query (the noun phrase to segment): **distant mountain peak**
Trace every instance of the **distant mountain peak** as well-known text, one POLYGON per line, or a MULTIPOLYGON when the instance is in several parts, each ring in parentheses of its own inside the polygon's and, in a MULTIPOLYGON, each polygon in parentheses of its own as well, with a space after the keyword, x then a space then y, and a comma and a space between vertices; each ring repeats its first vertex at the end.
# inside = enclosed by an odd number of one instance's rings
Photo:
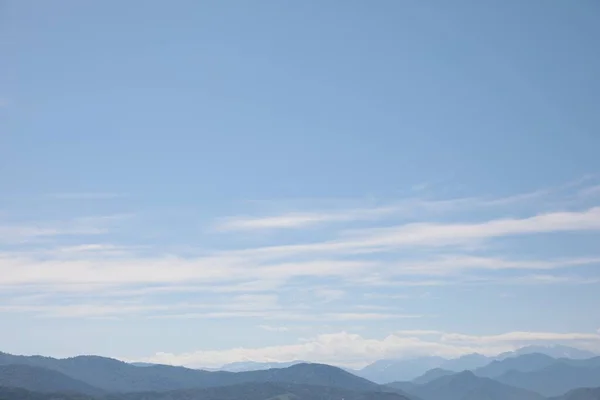
POLYGON ((293 365, 297 364, 306 363, 310 363, 302 360, 294 360, 289 362, 269 361, 265 362, 251 361, 241 361, 225 364, 216 370, 236 372, 248 371, 261 370, 275 368, 286 368, 293 365))
POLYGON ((496 358, 500 359, 524 355, 534 353, 542 354, 557 358, 585 359, 594 357, 599 355, 590 351, 564 345, 556 344, 548 344, 546 345, 531 345, 522 347, 513 351, 500 354, 496 358))
POLYGON ((414 379, 412 382, 416 384, 423 384, 427 383, 444 376, 452 375, 456 372, 441 368, 435 368, 426 372, 422 375, 414 379))
POLYGON ((455 374, 454 376, 459 377, 463 377, 474 378, 477 376, 470 370, 465 370, 455 374))
POLYGON ((468 370, 464 370, 466 371, 459 372, 452 375, 448 375, 444 377, 439 378, 440 381, 445 380, 449 382, 473 382, 481 379, 485 379, 486 378, 481 378, 475 375, 472 371, 468 370))

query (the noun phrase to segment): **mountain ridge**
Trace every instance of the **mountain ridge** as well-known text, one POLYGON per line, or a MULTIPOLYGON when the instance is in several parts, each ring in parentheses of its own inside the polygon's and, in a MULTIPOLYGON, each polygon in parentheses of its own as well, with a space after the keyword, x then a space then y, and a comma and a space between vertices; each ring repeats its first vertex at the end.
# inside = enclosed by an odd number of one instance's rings
POLYGON ((425 400, 480 400, 484 399, 489 400, 544 400, 544 397, 537 393, 503 384, 490 378, 476 376, 472 371, 464 371, 455 374, 443 376, 429 382, 421 384, 398 382, 389 384, 389 386, 405 390, 409 395, 415 396, 425 400))
POLYGON ((247 383, 222 387, 191 389, 162 392, 139 392, 111 394, 100 397, 71 393, 46 393, 29 391, 21 388, 7 387, 0 387, 0 400, 237 400, 241 399, 248 400, 337 400, 341 399, 348 400, 413 400, 399 394, 391 392, 358 392, 337 388, 308 385, 280 384, 269 383, 247 383))
POLYGON ((131 392, 164 391, 213 387, 256 382, 268 382, 317 385, 327 386, 359 391, 383 391, 382 386, 333 366, 322 364, 306 363, 296 364, 286 368, 240 372, 207 371, 164 365, 155 365, 140 367, 114 359, 96 356, 80 356, 63 359, 37 356, 18 356, 2 353, 0 357, 0 365, 14 364, 42 368, 63 374, 73 379, 107 392, 131 392))
POLYGON ((7 365, 0 365, 0 386, 11 387, 26 389, 30 391, 46 393, 59 392, 70 392, 96 396, 105 393, 100 389, 56 371, 45 368, 21 364, 9 364, 7 365))
POLYGON ((529 372, 510 371, 494 379, 498 381, 512 386, 534 391, 548 397, 560 396, 572 390, 587 387, 600 387, 600 367, 596 366, 591 367, 587 366, 576 366, 563 362, 559 362, 543 369, 529 372))
POLYGON ((549 358, 558 359, 553 355, 564 354, 573 354, 577 357, 570 361, 575 362, 588 358, 599 357, 596 353, 567 346, 556 345, 552 346, 526 346, 511 352, 502 353, 496 356, 487 356, 476 353, 467 354, 453 359, 445 359, 441 357, 420 357, 409 359, 389 359, 379 360, 353 372, 361 376, 380 384, 401 381, 410 381, 424 374, 431 369, 439 368, 457 372, 468 370, 474 370, 486 367, 493 362, 510 364, 512 359, 535 354, 540 354, 549 358))

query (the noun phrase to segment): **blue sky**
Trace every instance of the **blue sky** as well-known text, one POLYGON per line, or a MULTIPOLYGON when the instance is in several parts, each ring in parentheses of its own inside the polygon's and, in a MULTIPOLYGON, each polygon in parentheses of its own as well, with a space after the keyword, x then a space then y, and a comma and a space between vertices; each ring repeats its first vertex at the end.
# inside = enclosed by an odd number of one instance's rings
POLYGON ((564 343, 600 352, 600 249, 600 112, 599 4, 594 1, 357 1, 295 2, 21 1, 3 1, 0 29, 0 289, 0 307, 2 352, 64 356, 84 353, 195 366, 213 366, 242 359, 281 360, 304 359, 357 366, 378 358, 435 354, 449 357, 474 351, 492 354, 530 343, 564 343))

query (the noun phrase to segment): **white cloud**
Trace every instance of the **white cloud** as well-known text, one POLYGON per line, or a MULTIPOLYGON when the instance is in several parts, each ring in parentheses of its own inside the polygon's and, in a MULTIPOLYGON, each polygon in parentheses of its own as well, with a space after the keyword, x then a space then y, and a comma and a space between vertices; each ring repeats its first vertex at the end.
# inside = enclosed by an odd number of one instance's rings
MULTIPOLYGON (((490 209, 521 204, 531 204, 552 203, 560 199, 561 203, 574 196, 565 196, 565 190, 580 186, 591 179, 590 175, 559 186, 506 196, 494 198, 474 197, 429 200, 416 197, 407 199, 383 206, 329 210, 325 211, 294 211, 273 215, 249 216, 233 216, 220 219, 213 227, 218 231, 247 231, 303 228, 325 223, 375 220, 391 216, 411 216, 452 211, 453 210, 469 210, 477 208, 486 208, 490 209)), ((591 186, 579 189, 579 195, 588 195, 597 194, 600 186, 591 186)), ((421 192, 430 187, 426 182, 411 187, 413 192, 421 192)))
POLYGON ((301 228, 327 222, 337 222, 363 220, 373 219, 384 215, 393 213, 398 211, 399 207, 379 207, 368 209, 357 209, 341 211, 316 213, 312 212, 293 212, 280 215, 255 217, 241 216, 224 218, 215 225, 215 229, 219 231, 250 231, 257 230, 278 229, 301 228))
POLYGON ((280 279, 288 279, 295 276, 349 276, 373 264, 368 262, 320 260, 292 263, 270 264, 258 264, 249 259, 230 257, 209 257, 193 259, 184 259, 173 256, 165 256, 157 258, 94 259, 96 258, 36 259, 23 256, 0 255, 0 285, 51 284, 61 285, 66 284, 130 285, 137 284, 160 284, 164 285, 175 283, 186 284, 195 283, 200 284, 217 283, 238 283, 242 280, 250 281, 264 277, 275 280, 280 279))
POLYGON ((16 294, 4 293, 4 299, 0 306, 0 313, 29 313, 38 317, 69 318, 116 317, 121 316, 158 319, 214 319, 237 318, 258 318, 275 321, 340 321, 363 320, 384 320, 414 318, 420 318, 422 315, 364 312, 360 307, 345 306, 343 311, 321 308, 317 310, 305 304, 288 303, 282 304, 277 294, 253 294, 245 293, 236 295, 222 294, 204 295, 201 300, 189 301, 178 301, 131 296, 99 298, 95 295, 91 296, 87 290, 77 297, 48 293, 16 294))
POLYGON ((423 318, 423 315, 411 314, 375 313, 357 312, 353 313, 347 312, 320 312, 314 309, 308 310, 296 310, 292 308, 291 310, 286 309, 272 310, 239 310, 211 312, 191 312, 175 313, 155 314, 148 317, 154 319, 214 319, 237 318, 260 318, 264 320, 281 321, 325 322, 366 321, 423 318))
POLYGON ((384 299, 388 300, 397 299, 407 299, 411 297, 407 294, 399 293, 366 293, 362 296, 367 299, 384 299))
POLYGON ((383 313, 354 313, 346 312, 344 313, 330 313, 324 314, 323 319, 326 320, 347 321, 356 320, 383 320, 394 319, 421 318, 425 316, 417 314, 405 314, 383 313))
MULTIPOLYGON (((78 299, 74 297, 57 296, 50 293, 37 293, 33 294, 10 296, 0 303, 0 312, 32 313, 37 316, 46 317, 75 318, 106 316, 129 316, 146 317, 157 316, 166 318, 171 317, 176 317, 182 314, 193 314, 201 318, 218 318, 220 312, 225 316, 229 313, 236 313, 243 314, 256 312, 266 315, 272 314, 279 315, 283 309, 279 303, 278 295, 272 294, 244 294, 234 295, 204 296, 201 301, 160 301, 136 297, 98 299, 96 295, 90 298, 89 293, 85 293, 83 299, 78 299)), ((288 307, 288 312, 294 312, 294 307, 288 307)))
POLYGON ((58 252, 67 253, 97 252, 100 251, 113 250, 120 247, 118 246, 106 244, 83 244, 74 246, 64 247, 57 249, 58 252))
MULTIPOLYGON (((89 256, 91 252, 102 250, 110 251, 111 247, 84 246, 73 249, 68 249, 55 258, 37 257, 33 254, 0 253, 0 286, 28 288, 34 284, 36 291, 81 292, 100 291, 116 296, 136 296, 175 292, 199 293, 204 292, 250 292, 276 290, 293 278, 306 277, 335 277, 340 280, 334 287, 314 289, 313 295, 327 301, 332 301, 345 296, 341 283, 359 284, 365 289, 383 286, 436 286, 457 283, 447 279, 407 279, 407 277, 431 277, 453 275, 461 276, 468 271, 505 270, 553 270, 559 268, 569 268, 600 263, 600 258, 583 258, 552 260, 507 260, 494 258, 453 255, 438 257, 428 260, 375 262, 367 261, 346 261, 327 259, 298 262, 271 263, 242 257, 223 255, 187 259, 171 256, 164 256, 155 258, 123 256, 120 252, 89 256)), ((520 279, 532 281, 537 276, 535 283, 565 280, 573 281, 574 277, 556 276, 539 273, 535 275, 523 275, 520 279)))
POLYGON ((550 260, 509 260, 500 258, 462 255, 453 255, 449 254, 430 260, 418 260, 407 262, 404 261, 392 264, 390 274, 399 276, 404 275, 429 275, 427 276, 460 274, 469 270, 489 271, 500 270, 549 270, 596 264, 600 264, 600 257, 581 258, 550 260))
MULTIPOLYGON (((481 257, 459 256, 446 256, 429 260, 375 262, 367 261, 346 261, 327 259, 298 262, 269 263, 242 257, 222 255, 187 259, 171 256, 153 257, 121 257, 120 253, 91 257, 88 253, 97 247, 67 250, 65 255, 57 258, 35 257, 30 254, 0 253, 0 286, 15 287, 39 286, 35 290, 77 291, 77 285, 83 285, 82 291, 113 289, 116 295, 147 295, 172 292, 246 292, 275 290, 294 278, 305 277, 335 277, 345 282, 361 284, 364 288, 382 286, 434 286, 452 284, 451 280, 423 279, 393 279, 410 276, 439 276, 457 274, 467 271, 504 270, 550 270, 558 268, 568 268, 599 263, 599 258, 583 258, 556 260, 507 260, 481 257)), ((314 289, 314 295, 328 301, 332 301, 345 295, 338 283, 336 287, 314 289)))
POLYGON ((290 329, 288 327, 284 326, 280 326, 262 325, 257 326, 261 329, 271 332, 288 332, 290 329))
MULTIPOLYGON (((0 289, 11 296, 25 296, 36 292, 55 295, 63 300, 72 302, 91 293, 106 300, 106 304, 88 304, 82 299, 79 308, 66 308, 50 297, 47 304, 8 304, 3 312, 25 311, 42 315, 66 316, 77 315, 137 315, 160 318, 238 318, 257 317, 273 320, 302 320, 319 321, 326 317, 336 321, 414 318, 422 315, 363 311, 383 311, 370 304, 355 304, 355 309, 334 310, 335 300, 378 299, 373 291, 384 288, 394 292, 383 295, 389 298, 406 298, 399 288, 426 287, 461 284, 575 284, 598 283, 598 278, 564 274, 564 269, 600 264, 599 256, 552 259, 515 259, 470 252, 474 246, 498 238, 561 232, 600 231, 600 206, 577 211, 557 211, 519 218, 492 218, 475 222, 439 222, 390 224, 385 228, 340 230, 327 240, 218 251, 183 257, 173 254, 159 254, 151 249, 113 244, 84 242, 19 252, 0 251, 0 289), (168 293, 179 293, 184 299, 207 294, 218 296, 227 293, 236 300, 208 310, 198 305, 178 305, 166 298, 167 305, 175 306, 170 313, 151 302, 168 293), (272 294, 300 288, 307 280, 311 282, 310 290, 303 290, 305 310, 279 307, 272 294), (120 309, 114 300, 144 298, 147 303, 128 305, 120 309), (510 279, 493 272, 511 270, 510 279)), ((20 226, 0 227, 0 235, 25 238, 106 232, 128 215, 84 218, 20 226)), ((342 211, 333 215, 339 219, 370 218, 405 207, 396 206, 342 211)), ((411 206, 440 210, 471 204, 485 204, 477 198, 431 202, 408 202, 411 206)), ((291 224, 314 221, 326 216, 298 214, 291 224)), ((524 201, 540 195, 533 193, 504 199, 503 204, 524 201)), ((251 224, 265 222, 253 219, 251 224)))
POLYGON ((196 367, 213 367, 228 363, 242 360, 287 362, 300 359, 315 362, 320 362, 351 367, 360 367, 379 359, 392 358, 407 358, 425 355, 435 355, 445 357, 454 357, 475 352, 491 355, 513 350, 525 344, 548 343, 564 343, 598 351, 600 347, 600 334, 594 333, 509 332, 505 334, 481 336, 433 331, 405 331, 389 335, 382 339, 366 338, 360 335, 344 332, 319 335, 294 344, 256 348, 238 348, 222 350, 202 350, 178 354, 160 352, 142 361, 196 367))
POLYGON ((275 229, 303 228, 323 223, 377 220, 391 215, 406 216, 412 216, 426 212, 442 212, 465 207, 485 207, 510 204, 525 200, 529 200, 539 196, 538 192, 489 200, 477 198, 460 198, 441 200, 425 200, 418 198, 411 198, 385 206, 368 207, 329 211, 309 212, 290 212, 277 215, 257 216, 235 216, 223 218, 214 226, 217 231, 249 231, 275 229))
POLYGON ((240 255, 268 258, 279 258, 297 256, 305 254, 334 253, 345 252, 349 254, 355 254, 381 252, 394 250, 410 246, 431 247, 466 246, 479 243, 485 240, 502 237, 562 232, 591 231, 600 230, 600 206, 577 212, 553 212, 520 219, 495 219, 483 222, 473 223, 413 223, 384 228, 360 229, 345 233, 339 239, 315 243, 266 247, 239 251, 240 255))
POLYGON ((396 335, 405 336, 416 336, 418 337, 435 335, 438 336, 443 334, 443 332, 435 330, 402 330, 394 332, 396 335))
POLYGON ((307 226, 319 222, 326 221, 330 221, 331 217, 327 215, 311 214, 305 213, 303 214, 297 213, 282 216, 264 217, 260 218, 242 217, 233 217, 225 219, 216 225, 216 229, 220 231, 252 230, 261 229, 284 228, 294 228, 307 226))
POLYGON ((14 243, 23 242, 44 237, 73 236, 86 235, 95 235, 107 233, 109 229, 114 223, 132 216, 129 214, 119 214, 117 215, 83 217, 60 221, 45 221, 33 223, 8 224, 0 222, 0 242, 14 243))
POLYGON ((514 343, 518 344, 530 342, 535 342, 546 341, 550 342, 567 341, 598 341, 600 345, 600 335, 593 333, 563 333, 541 332, 511 332, 503 334, 482 336, 469 335, 454 333, 443 333, 441 337, 441 342, 458 343, 481 344, 514 343))

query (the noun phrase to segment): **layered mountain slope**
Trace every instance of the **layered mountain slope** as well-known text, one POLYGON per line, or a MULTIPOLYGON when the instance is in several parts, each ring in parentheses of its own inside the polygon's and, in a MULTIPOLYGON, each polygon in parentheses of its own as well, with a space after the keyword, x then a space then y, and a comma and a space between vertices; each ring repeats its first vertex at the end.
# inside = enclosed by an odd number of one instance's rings
POLYGON ((494 379, 505 384, 537 392, 545 396, 559 396, 573 389, 589 387, 600 387, 600 367, 573 366, 563 362, 559 362, 550 366, 540 370, 528 372, 510 371, 494 379))
POLYGON ((543 400, 542 396, 536 393, 522 389, 509 386, 488 378, 478 377, 469 370, 459 373, 442 377, 424 384, 405 383, 401 382, 389 384, 389 386, 405 390, 410 396, 417 397, 423 400, 543 400))
POLYGON ((287 368, 242 372, 206 371, 163 365, 154 365, 140 367, 112 359, 94 356, 81 356, 65 359, 59 359, 35 356, 31 357, 10 355, 3 352, 0 356, 0 365, 15 364, 44 368, 61 373, 71 378, 108 392, 173 391, 171 390, 224 386, 244 383, 261 382, 319 385, 359 391, 382 391, 380 386, 363 378, 354 375, 336 367, 322 364, 297 364, 287 368))
POLYGON ((103 393, 101 390, 90 385, 72 378, 59 372, 44 368, 26 365, 10 364, 12 365, 0 365, 0 386, 22 388, 32 391, 39 392, 69 392, 93 395, 99 395, 103 393))

